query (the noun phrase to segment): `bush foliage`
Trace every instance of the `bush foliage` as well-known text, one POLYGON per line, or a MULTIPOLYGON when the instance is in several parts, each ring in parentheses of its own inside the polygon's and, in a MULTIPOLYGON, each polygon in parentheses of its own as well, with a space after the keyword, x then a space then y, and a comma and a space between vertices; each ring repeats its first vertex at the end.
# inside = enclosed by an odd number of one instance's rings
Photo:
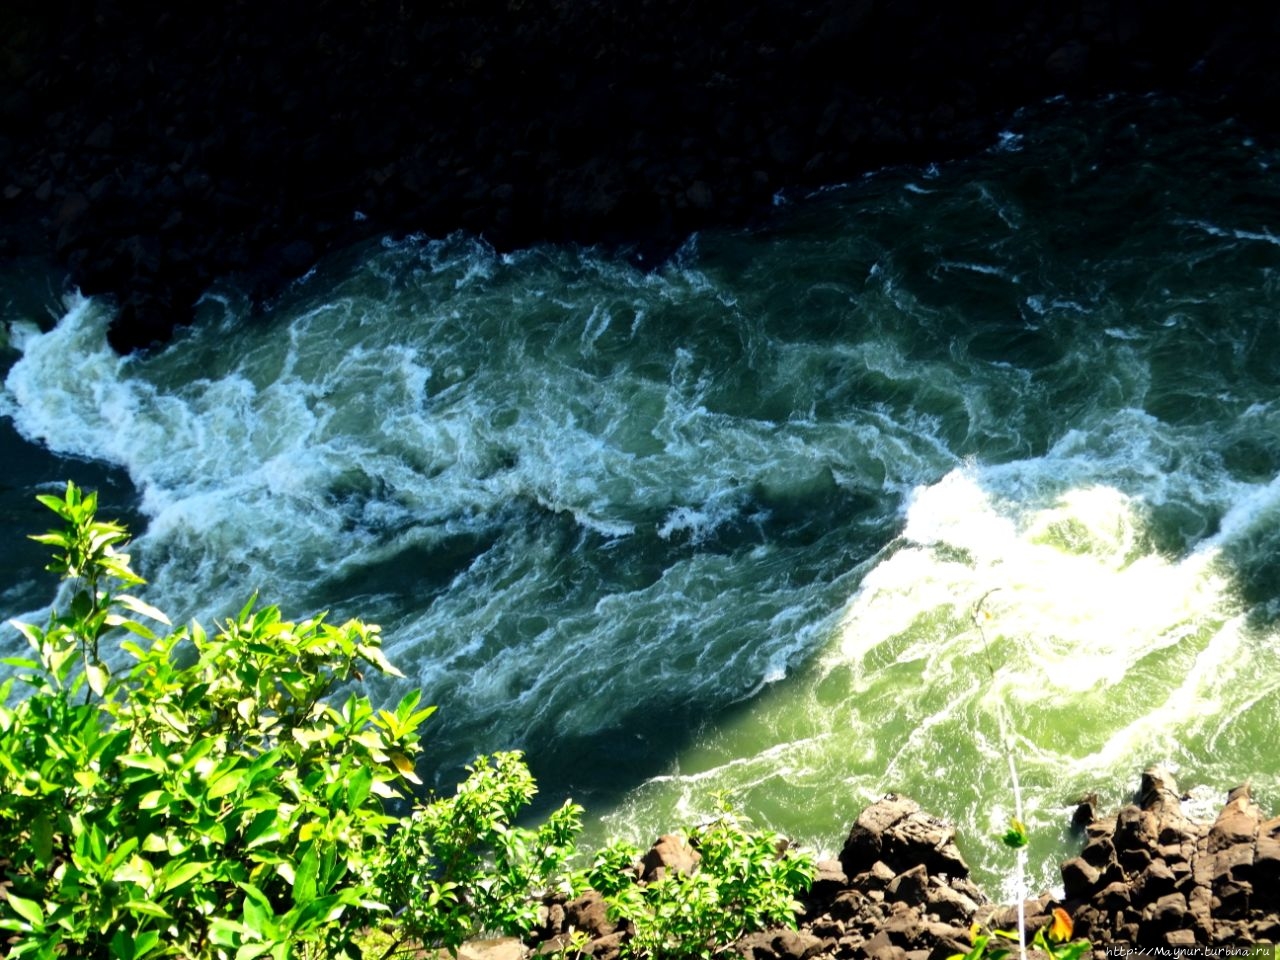
POLYGON ((480 931, 527 936, 537 921, 538 897, 554 889, 570 894, 583 876, 609 896, 614 914, 632 924, 631 955, 709 957, 746 929, 794 920, 793 897, 812 877, 812 859, 777 855, 775 835, 750 831, 730 813, 689 835, 702 851, 702 870, 643 885, 622 868, 634 860, 634 849, 616 845, 597 854, 594 867, 578 875, 568 871, 583 811, 568 802, 534 829, 515 825, 537 788, 519 752, 480 757, 453 797, 413 799, 421 726, 433 711, 411 692, 393 709, 379 709, 357 692, 329 702, 370 670, 400 676, 381 651, 378 628, 355 620, 333 626, 322 616, 295 622, 253 600, 210 633, 196 623, 174 631, 166 614, 125 590, 143 585, 122 548, 128 536, 122 525, 96 520, 96 496, 69 484, 64 495, 39 497, 62 521, 60 528, 34 537, 55 551, 49 569, 67 581, 65 609, 53 609, 46 625, 16 624, 35 654, 2 661, 18 672, 0 686, 0 952, 19 957, 210 958, 357 957, 357 932, 381 919, 393 925, 395 940, 455 948, 480 931), (397 817, 388 801, 412 812, 397 817), (104 639, 117 649, 104 659, 104 639))
POLYGON ((635 871, 617 872, 617 865, 637 851, 617 844, 597 860, 592 872, 593 885, 605 894, 611 916, 629 922, 633 934, 623 945, 623 955, 640 960, 663 957, 708 960, 744 933, 774 926, 796 926, 797 895, 811 885, 816 871, 813 857, 804 852, 784 850, 786 843, 772 831, 752 829, 747 819, 723 802, 719 816, 709 823, 688 830, 687 838, 701 856, 697 868, 689 873, 673 870, 648 883, 633 882, 635 871))
MULTIPOLYGON (((13 956, 226 957, 353 954, 350 933, 377 902, 369 864, 393 819, 384 812, 383 799, 401 796, 419 747, 417 727, 429 714, 411 694, 393 711, 375 710, 366 697, 351 694, 339 707, 324 700, 336 685, 369 668, 395 674, 379 648, 377 630, 354 620, 336 627, 321 617, 290 623, 272 606, 248 605, 211 635, 198 625, 158 635, 148 623, 169 624, 164 614, 119 589, 142 583, 117 548, 127 537, 122 526, 95 521, 96 496, 69 485, 65 496, 40 498, 65 522, 63 528, 37 537, 57 551, 50 569, 73 582, 67 610, 53 612, 46 628, 19 624, 39 659, 9 659, 31 694, 0 710, 0 849, 9 850, 1 928, 21 933, 13 956), (111 634, 134 663, 113 674, 100 657, 101 640, 111 634)), ((8 703, 14 679, 0 687, 8 703)))

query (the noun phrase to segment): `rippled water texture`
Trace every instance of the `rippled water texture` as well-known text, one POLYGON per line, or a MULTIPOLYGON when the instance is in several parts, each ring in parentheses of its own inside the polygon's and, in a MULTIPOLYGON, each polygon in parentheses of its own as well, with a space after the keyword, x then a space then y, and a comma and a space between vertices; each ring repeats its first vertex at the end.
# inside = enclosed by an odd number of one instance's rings
POLYGON ((161 607, 207 621, 237 608, 254 588, 298 615, 321 607, 383 623, 392 657, 441 709, 429 735, 428 770, 446 783, 476 751, 526 748, 550 801, 569 791, 592 806, 594 831, 647 835, 708 809, 711 792, 729 789, 759 818, 830 850, 864 802, 893 789, 960 823, 965 851, 987 880, 1003 875, 1011 859, 989 838, 1012 805, 999 730, 1002 709, 1010 719, 1043 881, 1066 844, 1070 801, 1089 788, 1116 804, 1152 761, 1220 790, 1250 777, 1265 803, 1278 800, 1276 615, 1280 612, 1280 337, 1276 301, 1280 213, 1275 157, 1231 124, 1201 122, 1174 103, 1115 100, 1086 106, 1050 105, 1022 117, 987 155, 946 166, 893 170, 782 203, 768 225, 694 237, 672 263, 650 273, 586 249, 545 247, 499 256, 474 238, 390 240, 336 256, 251 323, 235 291, 211 291, 198 325, 157 356, 120 360, 105 348, 106 305, 74 298, 53 330, 19 322, 0 410, 23 436, 62 455, 122 467, 136 488, 145 525, 136 550, 161 607))

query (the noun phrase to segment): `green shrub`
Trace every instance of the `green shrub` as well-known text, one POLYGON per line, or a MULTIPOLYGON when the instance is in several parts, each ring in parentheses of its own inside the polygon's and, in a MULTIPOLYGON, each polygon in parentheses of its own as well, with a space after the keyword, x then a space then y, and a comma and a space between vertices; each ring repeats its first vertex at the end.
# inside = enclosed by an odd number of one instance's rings
POLYGON ((427 945, 445 946, 453 952, 466 939, 484 931, 525 937, 537 923, 537 895, 556 888, 571 894, 570 876, 566 868, 581 827, 581 808, 567 801, 536 829, 514 826, 517 817, 537 792, 535 782, 519 752, 505 752, 478 758, 454 796, 436 799, 415 809, 408 823, 391 837, 377 867, 378 882, 388 902, 405 905, 398 918, 404 935, 427 945))
POLYGON ((73 583, 68 610, 53 613, 46 628, 17 623, 39 659, 8 658, 21 672, 0 686, 0 866, 0 930, 18 934, 8 948, 12 956, 217 957, 355 956, 349 935, 377 904, 370 863, 393 820, 382 807, 412 775, 418 726, 430 713, 410 694, 392 711, 374 709, 366 697, 351 695, 339 708, 324 701, 335 685, 359 677, 365 667, 396 674, 380 650, 377 628, 353 621, 334 627, 319 617, 296 623, 283 620, 277 607, 248 605, 210 637, 199 625, 158 636, 141 618, 168 625, 164 614, 118 588, 142 583, 117 547, 127 538, 123 526, 95 521, 96 497, 68 484, 65 496, 39 498, 63 520, 62 528, 34 538, 56 549, 51 569, 73 583), (99 654, 106 637, 121 638, 120 649, 136 661, 126 674, 112 675, 99 654), (26 698, 13 698, 15 680, 31 689, 26 698))
MULTIPOLYGON (((178 956, 212 960, 359 957, 356 934, 379 917, 391 923, 391 951, 408 940, 455 949, 469 936, 492 931, 526 936, 536 924, 538 897, 552 889, 572 894, 575 878, 566 870, 581 826, 581 808, 568 801, 535 829, 514 825, 537 789, 519 752, 479 757, 454 796, 417 802, 405 819, 388 815, 384 801, 408 801, 404 782, 415 783, 420 726, 435 708, 420 708, 416 691, 388 711, 353 693, 338 707, 326 700, 338 685, 360 680, 366 668, 400 676, 381 651, 378 628, 353 620, 336 627, 320 616, 294 623, 254 599, 210 635, 199 624, 173 631, 164 613, 121 589, 143 584, 120 549, 128 537, 122 525, 95 520, 97 498, 68 483, 65 495, 39 497, 63 521, 60 528, 34 537, 56 551, 49 569, 70 582, 66 611, 53 610, 45 627, 16 623, 36 657, 4 659, 18 674, 0 685, 0 950, 18 958, 110 957, 133 960, 178 956), (106 639, 133 665, 114 674, 101 653, 106 639)), ((794 898, 814 877, 808 855, 782 854, 776 834, 753 831, 727 807, 716 821, 688 832, 703 857, 700 870, 641 885, 632 866, 638 850, 622 843, 605 848, 578 877, 605 893, 615 916, 630 921, 635 934, 625 947, 630 957, 709 957, 742 933, 773 924, 794 924, 794 898)))
POLYGON ((725 805, 715 821, 688 831, 688 840, 702 855, 696 870, 688 874, 673 870, 647 884, 636 881, 634 872, 615 870, 626 847, 609 848, 593 867, 596 883, 603 882, 614 890, 606 895, 612 917, 631 922, 633 934, 623 945, 624 956, 635 958, 693 958, 708 960, 743 934, 773 926, 796 927, 797 895, 808 888, 816 874, 814 860, 808 853, 785 849, 785 842, 772 831, 750 829, 749 821, 725 805), (607 879, 612 864, 614 877, 630 878, 630 883, 607 879))

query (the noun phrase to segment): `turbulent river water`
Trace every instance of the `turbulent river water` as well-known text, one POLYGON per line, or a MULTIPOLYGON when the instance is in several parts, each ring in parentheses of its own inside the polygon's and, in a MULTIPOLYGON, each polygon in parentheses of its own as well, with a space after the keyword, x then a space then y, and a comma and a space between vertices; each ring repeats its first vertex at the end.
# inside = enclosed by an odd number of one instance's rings
MULTIPOLYGON (((761 821, 831 851, 863 803, 894 790, 959 823, 963 848, 983 879, 998 883, 1012 860, 993 837, 1013 805, 1000 727, 1007 715, 1043 884, 1068 847, 1071 801, 1089 789, 1118 804, 1151 762, 1216 792, 1250 778, 1265 805, 1280 801, 1280 441, 1280 156, 1228 122, 1203 120, 1173 101, 1117 99, 1028 110, 984 155, 935 167, 890 169, 809 195, 779 197, 774 217, 750 230, 706 231, 654 271, 588 249, 544 246, 502 255, 472 237, 388 239, 334 256, 253 320, 236 290, 211 289, 195 326, 153 356, 117 359, 103 341, 110 305, 72 295, 42 318, 29 291, 10 296, 0 441, 13 467, 2 505, 8 540, 45 523, 29 496, 54 476, 108 483, 130 515, 149 599, 178 617, 210 621, 237 609, 253 589, 299 616, 321 608, 378 622, 407 681, 374 690, 384 700, 415 686, 442 709, 429 727, 424 773, 447 785, 476 752, 525 748, 550 804, 570 794, 589 805, 592 831, 644 839, 703 814, 723 789, 761 821)), ((49 592, 24 554, 7 562, 3 614, 35 616, 49 592)))

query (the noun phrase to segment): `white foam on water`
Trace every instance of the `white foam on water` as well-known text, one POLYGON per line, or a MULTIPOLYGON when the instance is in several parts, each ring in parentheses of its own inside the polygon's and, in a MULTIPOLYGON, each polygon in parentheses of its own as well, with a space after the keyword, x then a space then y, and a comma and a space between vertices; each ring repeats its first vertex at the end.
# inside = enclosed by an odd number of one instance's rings
MULTIPOLYGON (((590 252, 546 247, 500 255, 468 238, 387 240, 289 290, 255 327, 234 295, 208 294, 201 321, 165 352, 121 361, 105 347, 106 309, 80 298, 51 332, 15 325, 12 339, 23 353, 0 394, 0 408, 25 435, 67 454, 122 464, 138 487, 149 522, 136 551, 153 583, 148 596, 180 619, 235 611, 254 587, 299 614, 322 604, 383 619, 390 655, 441 709, 436 754, 649 736, 654 717, 696 718, 646 755, 672 767, 625 799, 615 817, 644 831, 705 807, 706 790, 729 787, 797 836, 835 847, 857 804, 895 788, 960 821, 978 870, 996 873, 1000 852, 984 836, 1009 806, 999 719, 1008 711, 1035 825, 1056 833, 1066 790, 1126 781, 1153 759, 1202 770, 1266 715, 1279 646, 1267 632, 1268 555, 1280 497, 1273 447, 1269 276, 1255 258, 1275 240, 1258 216, 1189 212, 1155 241, 1134 238, 1084 264, 1057 254, 1081 227, 1025 177, 1028 153, 1045 149, 1038 126, 980 160, 990 167, 884 171, 848 187, 813 192, 834 219, 808 234, 809 199, 791 203, 797 233, 694 237, 667 267, 643 273, 590 252)), ((1058 185, 1086 203, 1099 199, 1093 126, 1053 137, 1058 185)), ((1189 194, 1161 180, 1151 188, 1182 203, 1189 194)))

